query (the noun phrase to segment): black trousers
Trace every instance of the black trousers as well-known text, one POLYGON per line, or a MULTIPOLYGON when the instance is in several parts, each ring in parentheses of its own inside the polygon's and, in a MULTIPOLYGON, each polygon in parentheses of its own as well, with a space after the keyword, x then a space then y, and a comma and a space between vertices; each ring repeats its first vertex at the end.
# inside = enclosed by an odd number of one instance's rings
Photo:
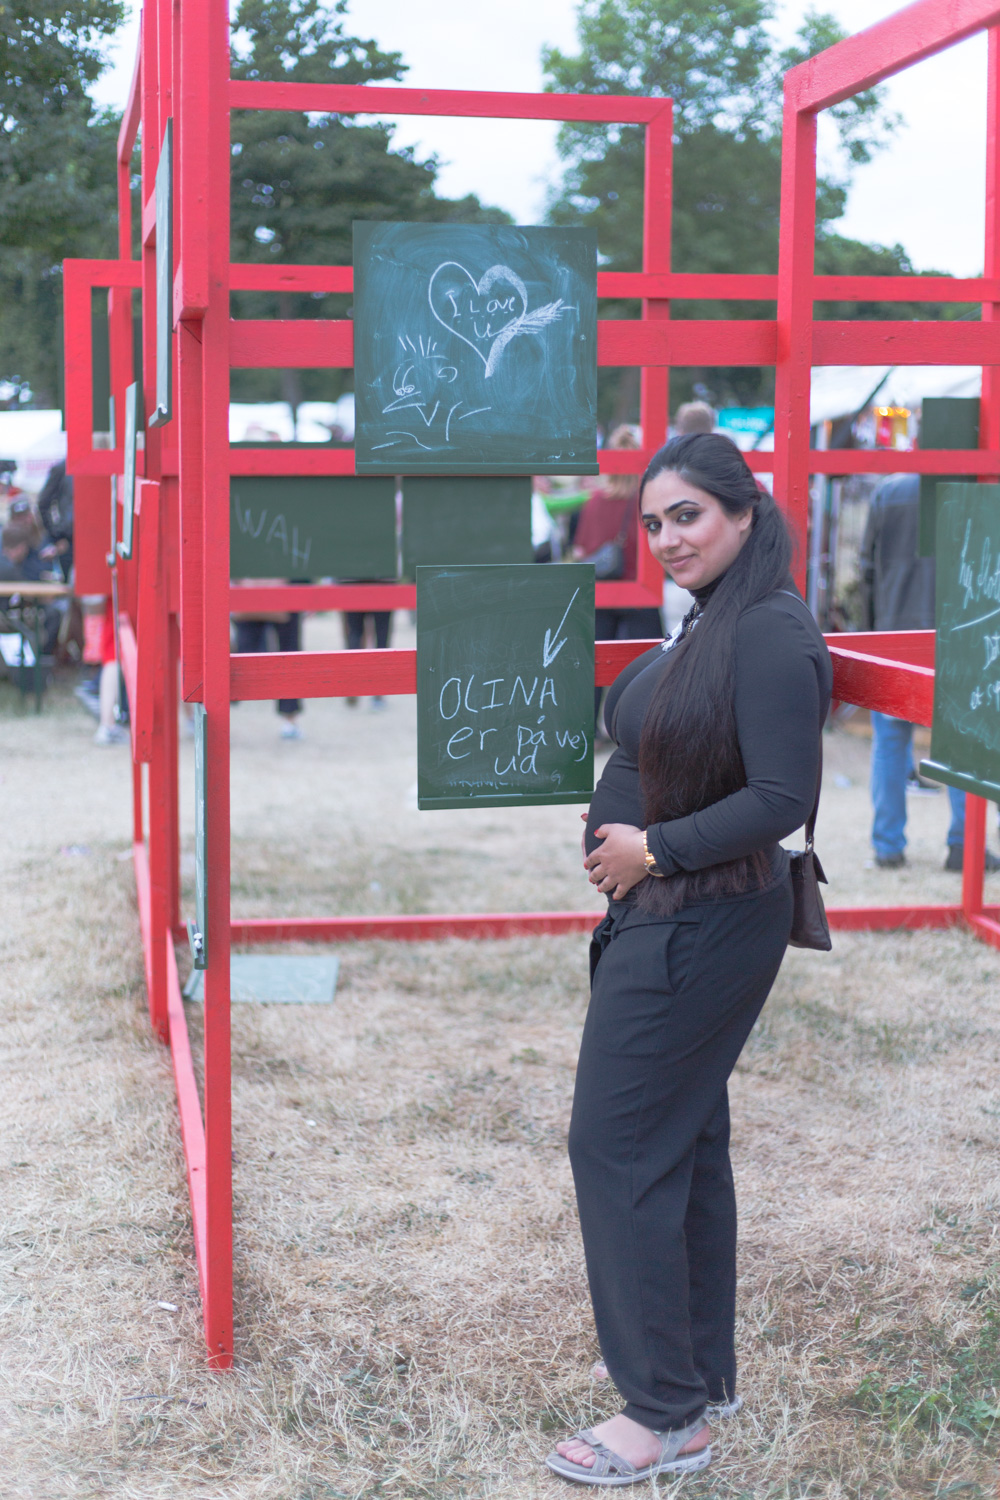
POLYGON ((736 1203, 730 1159, 727 1081, 777 975, 792 924, 791 882, 784 880, 767 891, 688 908, 665 920, 646 916, 627 903, 613 903, 592 943, 592 995, 582 1040, 569 1140, 593 1308, 602 1355, 632 1419, 658 1431, 685 1426, 707 1403, 735 1396, 736 1203))
POLYGON ((371 620, 374 631, 376 649, 384 649, 388 647, 390 637, 392 616, 391 611, 375 611, 369 612, 347 611, 344 615, 346 643, 349 650, 363 649, 366 621, 371 620))
MULTIPOLYGON (((283 624, 262 620, 241 620, 236 622, 236 640, 235 649, 237 653, 263 653, 270 650, 269 640, 270 632, 274 631, 277 641, 277 651, 282 652, 300 651, 301 647, 301 615, 294 611, 283 624)), ((278 700, 277 710, 280 715, 295 715, 302 711, 301 700, 278 700)))

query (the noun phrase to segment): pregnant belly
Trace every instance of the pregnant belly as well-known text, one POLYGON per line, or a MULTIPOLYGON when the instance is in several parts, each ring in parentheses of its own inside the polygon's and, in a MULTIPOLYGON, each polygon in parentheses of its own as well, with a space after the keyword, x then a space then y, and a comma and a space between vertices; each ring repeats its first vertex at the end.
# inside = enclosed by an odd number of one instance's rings
POLYGON ((588 811, 585 835, 585 846, 588 856, 602 842, 593 835, 596 829, 606 823, 622 823, 642 828, 642 808, 637 767, 624 760, 619 749, 609 759, 596 788, 588 811))

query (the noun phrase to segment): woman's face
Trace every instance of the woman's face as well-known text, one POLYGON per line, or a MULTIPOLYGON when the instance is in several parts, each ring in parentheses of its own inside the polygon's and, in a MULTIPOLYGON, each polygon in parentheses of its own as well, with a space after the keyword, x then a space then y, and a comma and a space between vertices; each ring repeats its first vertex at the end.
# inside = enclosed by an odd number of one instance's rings
POLYGON ((642 497, 641 518, 651 553, 680 587, 693 591, 710 584, 728 569, 749 536, 753 518, 751 507, 736 517, 729 514, 714 496, 682 479, 676 472, 664 471, 647 483, 642 497))

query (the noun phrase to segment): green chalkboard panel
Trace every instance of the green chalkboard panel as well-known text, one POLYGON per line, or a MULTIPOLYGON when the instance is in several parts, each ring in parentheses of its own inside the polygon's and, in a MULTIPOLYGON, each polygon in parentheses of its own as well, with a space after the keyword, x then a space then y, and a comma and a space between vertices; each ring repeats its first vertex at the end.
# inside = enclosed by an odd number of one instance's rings
POLYGON ((403 483, 402 528, 403 577, 413 581, 417 565, 530 563, 533 556, 531 537, 531 478, 473 477, 409 477, 403 483))
MULTIPOLYGON (((944 397, 923 399, 919 444, 922 451, 976 449, 979 445, 979 427, 980 401, 978 397, 965 398, 944 397)), ((936 530, 936 498, 939 485, 951 482, 972 482, 973 476, 951 476, 922 475, 920 479, 920 514, 918 552, 922 556, 934 556, 936 530)))
POLYGON ((550 566, 530 564, 417 569, 417 646, 418 806, 423 809, 587 802, 593 789, 594 664, 594 569, 589 565, 550 566))
POLYGON ((395 481, 390 478, 232 476, 230 483, 231 509, 231 576, 235 578, 396 578, 397 570, 395 481))
POLYGON ((931 758, 922 763, 928 775, 965 791, 1000 801, 1000 485, 949 483, 939 489, 936 559, 936 653, 931 758))
POLYGON ((456 224, 354 223, 355 448, 358 473, 596 473, 596 235, 590 229, 456 224))
POLYGON ((156 407, 147 424, 153 427, 165 424, 172 419, 173 290, 173 209, 172 118, 167 119, 155 180, 156 249, 156 407))

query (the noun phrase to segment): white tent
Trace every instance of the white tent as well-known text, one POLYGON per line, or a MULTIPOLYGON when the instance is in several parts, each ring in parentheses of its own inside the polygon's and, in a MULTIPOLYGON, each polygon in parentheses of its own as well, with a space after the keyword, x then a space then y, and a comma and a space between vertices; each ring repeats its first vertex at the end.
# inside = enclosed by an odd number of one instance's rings
POLYGON ((13 480, 22 490, 35 495, 41 490, 50 467, 66 456, 66 435, 62 428, 62 413, 58 410, 15 411, 0 412, 0 459, 14 459, 18 463, 13 480))
POLYGON ((913 408, 920 405, 924 397, 963 396, 979 396, 981 388, 981 367, 942 366, 844 367, 829 366, 812 369, 810 420, 812 424, 849 416, 871 403, 873 392, 879 387, 874 399, 878 405, 893 405, 913 408))

